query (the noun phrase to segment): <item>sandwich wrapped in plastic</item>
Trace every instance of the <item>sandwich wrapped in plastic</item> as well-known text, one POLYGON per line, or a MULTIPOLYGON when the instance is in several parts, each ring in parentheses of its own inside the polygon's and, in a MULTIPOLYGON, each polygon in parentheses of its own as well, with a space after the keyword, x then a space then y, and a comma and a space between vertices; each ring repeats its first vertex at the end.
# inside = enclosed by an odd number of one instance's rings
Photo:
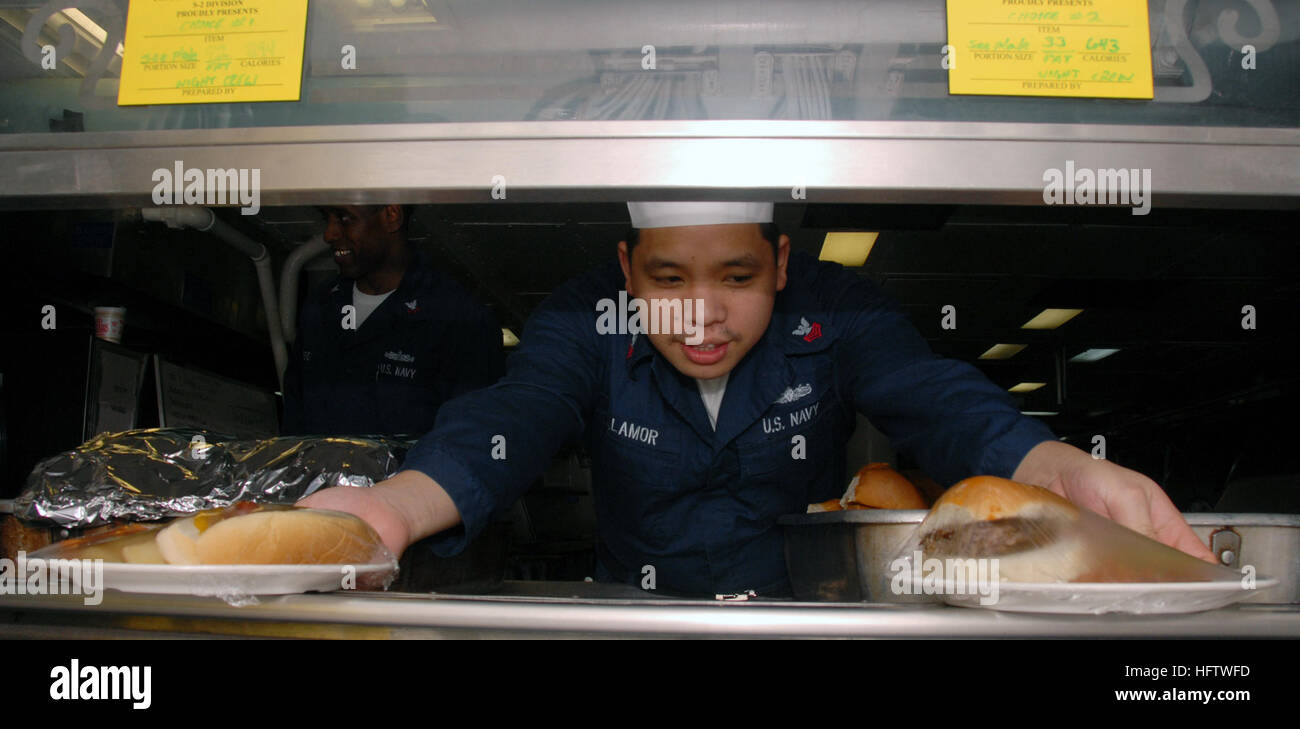
POLYGON ((385 589, 396 576, 399 563, 368 523, 350 514, 327 510, 238 502, 232 506, 204 511, 163 524, 131 524, 115 527, 91 536, 60 541, 34 553, 28 559, 103 560, 106 564, 105 587, 137 591, 217 595, 232 602, 250 595, 345 589, 385 589))
POLYGON ((145 429, 97 436, 77 448, 36 464, 15 504, 15 515, 24 520, 51 523, 68 528, 84 528, 120 521, 151 521, 225 506, 241 500, 289 504, 317 490, 338 485, 369 486, 398 472, 408 446, 402 441, 369 437, 282 437, 241 441, 210 432, 190 429, 145 429))
MULTIPOLYGON (((935 582, 945 585, 944 600, 957 604, 1024 610, 1082 612, 1183 612, 1206 609, 1249 597, 1249 591, 1237 588, 1243 584, 1242 574, 1227 567, 1211 564, 1149 538, 1073 503, 1046 489, 989 476, 969 478, 951 487, 937 502, 892 563, 902 582, 913 590, 938 570, 935 582), (968 588, 980 580, 1012 584, 1013 605, 990 604, 988 588, 982 594, 968 588)), ((1001 587, 1001 598, 1008 598, 1007 585, 983 587, 1001 587)))

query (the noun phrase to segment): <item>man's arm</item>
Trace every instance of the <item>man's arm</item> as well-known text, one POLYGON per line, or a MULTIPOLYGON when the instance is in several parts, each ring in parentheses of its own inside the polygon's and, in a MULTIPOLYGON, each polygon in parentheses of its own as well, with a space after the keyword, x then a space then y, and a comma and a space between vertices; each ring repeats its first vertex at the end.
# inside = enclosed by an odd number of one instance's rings
POLYGON ((890 438, 894 446, 916 460, 926 472, 945 487, 972 475, 992 475, 1009 478, 1026 454, 1039 443, 1056 440, 1053 432, 1040 422, 1021 415, 1007 394, 970 364, 936 356, 905 316, 877 287, 854 276, 834 305, 836 317, 845 319, 836 364, 848 384, 857 409, 890 438))
POLYGON ((873 286, 864 282, 851 286, 836 308, 839 312, 854 311, 841 362, 847 368, 856 404, 898 447, 920 462, 924 470, 945 485, 973 475, 994 475, 1044 487, 1138 532, 1212 562, 1212 554, 1198 539, 1160 487, 1144 475, 1090 455, 1059 441, 1045 425, 1020 414, 1006 394, 969 364, 937 357, 902 313, 873 286))
POLYGON ((341 510, 356 514, 371 524, 396 554, 423 537, 441 533, 433 548, 441 555, 455 555, 485 527, 493 515, 516 501, 546 468, 560 447, 580 435, 602 372, 594 308, 575 285, 567 285, 543 303, 529 321, 519 349, 511 358, 508 375, 494 386, 468 393, 443 404, 434 427, 408 454, 402 472, 370 489, 337 488, 324 490, 301 501, 299 505, 341 510), (465 525, 463 530, 450 529, 458 523, 465 525))

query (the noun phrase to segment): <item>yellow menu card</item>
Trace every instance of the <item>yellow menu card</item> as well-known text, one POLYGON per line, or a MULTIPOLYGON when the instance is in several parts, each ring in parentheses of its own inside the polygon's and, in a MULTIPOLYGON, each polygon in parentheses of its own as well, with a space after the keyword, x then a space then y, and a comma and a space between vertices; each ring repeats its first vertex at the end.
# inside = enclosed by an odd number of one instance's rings
POLYGON ((949 91, 953 94, 1135 98, 1152 99, 1153 85, 1147 3, 1139 0, 947 0, 949 91))
POLYGON ((118 105, 207 103, 298 100, 300 95, 307 7, 307 0, 132 0, 129 4, 118 105))

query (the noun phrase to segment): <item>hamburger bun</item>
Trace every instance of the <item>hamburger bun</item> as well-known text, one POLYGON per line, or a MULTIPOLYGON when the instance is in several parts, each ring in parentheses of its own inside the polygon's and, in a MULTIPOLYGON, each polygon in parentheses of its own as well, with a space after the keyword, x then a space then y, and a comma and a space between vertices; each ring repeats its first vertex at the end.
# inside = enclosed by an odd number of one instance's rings
POLYGON ((839 502, 844 509, 927 509, 928 504, 913 484, 886 463, 871 463, 860 469, 850 482, 839 502))
POLYGON ((236 506, 224 510, 206 511, 173 523, 159 532, 157 540, 159 551, 169 564, 204 565, 260 564, 360 564, 373 562, 378 557, 393 558, 376 532, 363 520, 346 513, 315 509, 262 506, 251 508, 236 506))
POLYGON ((832 499, 826 501, 809 505, 806 514, 840 511, 844 508, 838 499, 832 499))
POLYGON ((937 502, 918 530, 921 551, 928 558, 997 558, 1000 577, 1013 582, 1051 582, 1074 581, 1090 568, 1079 532, 1080 509, 1073 504, 1047 489, 990 476, 977 476, 962 481, 950 488, 937 502))
POLYGON ((178 565, 195 565, 200 564, 195 545, 202 532, 195 523, 197 516, 177 520, 161 530, 156 539, 156 544, 166 563, 178 565))
MULTIPOLYGON (((102 559, 108 562, 170 565, 216 569, 176 570, 172 577, 194 594, 229 596, 244 595, 249 589, 271 588, 272 595, 284 591, 279 576, 272 585, 249 579, 253 575, 307 572, 306 566, 345 565, 338 582, 322 582, 311 589, 385 589, 398 572, 398 562, 373 529, 362 519, 343 512, 240 502, 227 508, 208 510, 164 524, 128 524, 93 536, 58 542, 34 553, 32 557, 66 559, 102 559), (258 571, 251 566, 273 566, 269 571, 258 571)), ((333 570, 317 570, 312 573, 327 574, 333 570)))
POLYGON ((976 476, 964 480, 951 487, 934 505, 935 514, 950 514, 952 519, 963 514, 974 520, 993 520, 1018 516, 1029 517, 1044 515, 1067 519, 1078 518, 1079 508, 1062 497, 1044 488, 992 476, 976 476))
POLYGON ((155 537, 159 531, 158 525, 132 523, 117 525, 102 529, 91 535, 60 541, 35 553, 31 556, 67 559, 99 559, 109 563, 166 564, 157 547, 155 537))

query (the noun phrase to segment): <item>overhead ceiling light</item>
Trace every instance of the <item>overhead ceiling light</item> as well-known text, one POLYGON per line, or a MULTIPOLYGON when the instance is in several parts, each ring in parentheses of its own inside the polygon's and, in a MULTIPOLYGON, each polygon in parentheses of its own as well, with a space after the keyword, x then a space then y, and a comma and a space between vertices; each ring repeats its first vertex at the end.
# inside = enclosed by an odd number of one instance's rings
POLYGON ((508 328, 502 328, 503 340, 503 346, 508 348, 517 346, 520 342, 518 338, 512 330, 508 328))
MULTIPOLYGON (((92 37, 97 40, 101 47, 107 40, 107 32, 100 26, 79 10, 73 9, 64 9, 62 14, 92 37)), ((119 43, 116 50, 117 55, 122 56, 124 51, 123 45, 119 43)))
POLYGON ((1048 308, 1023 325, 1021 328, 1039 330, 1049 330, 1058 328, 1082 312, 1084 309, 1060 309, 1048 308))
POLYGON ((1069 362, 1096 362, 1109 356, 1121 350, 1116 348, 1090 348, 1070 358, 1069 362))
POLYGON ((408 0, 356 0, 356 4, 364 11, 382 11, 382 6, 387 5, 394 12, 373 15, 358 19, 354 22, 354 26, 373 31, 380 30, 411 30, 440 28, 442 26, 426 3, 413 3, 408 0))
POLYGON ((1046 383, 1042 382, 1022 382, 1010 388, 1009 387, 1009 392, 1020 393, 1031 392, 1046 386, 1046 383))
POLYGON ((819 256, 820 260, 837 262, 845 266, 858 267, 863 266, 879 235, 879 232, 832 232, 826 234, 819 256))
POLYGON ((979 359, 1009 359, 1027 347, 1027 345, 1019 344, 996 344, 980 355, 979 359))
POLYGON ((353 26, 371 31, 390 30, 400 31, 413 30, 435 30, 446 27, 433 16, 406 14, 383 16, 371 16, 354 21, 353 26))
POLYGON ((107 41, 107 32, 100 26, 79 10, 73 9, 67 9, 62 11, 65 16, 97 40, 101 45, 107 41))
POLYGON ((1059 415, 1059 412, 1053 411, 1021 411, 1021 415, 1047 417, 1059 415))

